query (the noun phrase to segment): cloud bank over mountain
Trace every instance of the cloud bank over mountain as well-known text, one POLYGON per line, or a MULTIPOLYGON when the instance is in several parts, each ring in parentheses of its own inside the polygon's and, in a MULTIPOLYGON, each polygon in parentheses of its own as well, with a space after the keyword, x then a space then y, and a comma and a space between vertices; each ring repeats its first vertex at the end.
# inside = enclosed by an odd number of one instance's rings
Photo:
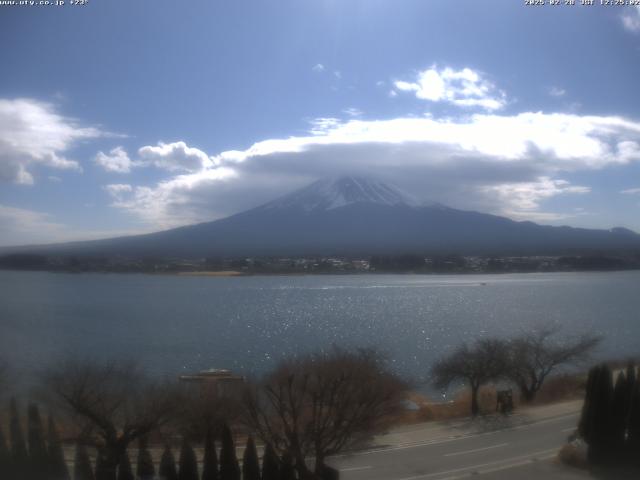
MULTIPOLYGON (((543 200, 562 195, 584 195, 590 192, 590 185, 574 185, 562 177, 568 173, 599 170, 640 160, 640 123, 614 116, 591 116, 559 113, 525 112, 516 115, 476 114, 455 118, 409 117, 380 120, 348 119, 316 122, 308 135, 258 141, 245 150, 233 150, 210 155, 199 153, 200 162, 193 162, 189 170, 152 185, 134 186, 128 195, 119 195, 113 205, 128 210, 148 222, 166 227, 219 218, 265 201, 278 192, 294 189, 313 179, 330 175, 356 173, 369 174, 398 183, 420 199, 506 214, 519 219, 560 219, 562 214, 541 211, 543 200)), ((176 142, 184 147, 175 151, 165 147, 164 163, 174 165, 184 164, 185 142, 176 142)), ((141 147, 141 152, 155 147, 141 147)))

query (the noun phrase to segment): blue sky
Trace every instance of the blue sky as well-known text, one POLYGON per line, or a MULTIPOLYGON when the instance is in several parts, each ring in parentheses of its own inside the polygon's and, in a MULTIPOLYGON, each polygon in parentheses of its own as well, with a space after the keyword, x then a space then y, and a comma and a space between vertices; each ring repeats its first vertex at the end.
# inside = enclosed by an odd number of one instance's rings
POLYGON ((90 0, 86 6, 0 6, 0 45, 0 66, 0 245, 92 238, 151 231, 218 218, 249 208, 324 176, 357 173, 387 180, 423 200, 545 223, 604 228, 624 226, 640 231, 640 9, 632 7, 524 6, 524 1, 317 0, 209 2, 90 0))

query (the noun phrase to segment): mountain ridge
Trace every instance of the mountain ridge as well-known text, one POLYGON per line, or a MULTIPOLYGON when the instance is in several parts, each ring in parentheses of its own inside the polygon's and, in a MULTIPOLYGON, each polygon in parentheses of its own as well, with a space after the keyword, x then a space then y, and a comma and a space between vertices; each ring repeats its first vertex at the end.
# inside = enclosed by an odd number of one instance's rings
POLYGON ((503 254, 557 254, 580 251, 640 249, 640 235, 622 227, 605 230, 540 225, 532 222, 519 222, 495 215, 455 209, 438 204, 421 204, 397 188, 375 180, 351 176, 321 180, 255 208, 221 219, 148 234, 50 245, 0 248, 0 253, 26 252, 53 255, 94 255, 136 257, 151 256, 194 258, 221 256, 257 256, 360 255, 411 253, 503 254))

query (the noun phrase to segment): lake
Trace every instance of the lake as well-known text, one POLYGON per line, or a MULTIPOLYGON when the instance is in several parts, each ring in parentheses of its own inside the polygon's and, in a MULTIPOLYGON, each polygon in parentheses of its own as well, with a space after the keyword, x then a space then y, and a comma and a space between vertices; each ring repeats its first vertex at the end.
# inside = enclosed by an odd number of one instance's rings
POLYGON ((169 375, 212 367, 227 368, 249 374, 260 374, 273 367, 280 357, 338 345, 347 347, 374 346, 386 351, 395 370, 416 380, 424 379, 433 360, 461 343, 483 336, 506 336, 551 323, 562 325, 565 334, 600 333, 607 336, 597 355, 616 358, 640 352, 640 272, 519 274, 499 275, 441 275, 259 276, 230 278, 132 274, 76 274, 0 271, 0 353, 19 371, 43 368, 60 357, 134 358, 154 374, 169 375))

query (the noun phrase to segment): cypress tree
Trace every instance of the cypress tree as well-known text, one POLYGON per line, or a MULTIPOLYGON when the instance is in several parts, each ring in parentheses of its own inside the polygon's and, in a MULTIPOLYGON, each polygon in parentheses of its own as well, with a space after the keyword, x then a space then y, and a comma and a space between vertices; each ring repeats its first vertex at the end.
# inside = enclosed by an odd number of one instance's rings
POLYGON ((282 458, 281 468, 280 471, 279 480, 296 480, 296 476, 291 455, 287 452, 285 452, 282 458))
POLYGON ((218 467, 218 462, 214 438, 210 427, 207 431, 205 440, 203 464, 202 480, 219 480, 218 467))
POLYGON ((64 456, 64 450, 53 418, 49 415, 48 422, 48 433, 47 431, 48 448, 47 452, 50 475, 49 475, 52 480, 70 480, 69 471, 64 456))
POLYGON ((636 383, 636 369, 634 363, 630 361, 627 366, 626 371, 626 377, 628 397, 628 401, 626 409, 629 414, 631 407, 631 403, 636 383))
POLYGON ((587 440, 589 446, 588 451, 588 457, 591 462, 595 464, 603 464, 609 462, 612 455, 614 436, 613 432, 612 411, 613 384, 611 371, 607 365, 602 365, 594 386, 594 404, 592 422, 592 429, 591 438, 587 440))
POLYGON ((640 452, 640 381, 636 381, 632 397, 631 405, 628 422, 628 433, 627 446, 626 450, 629 456, 630 460, 640 465, 640 460, 638 457, 638 452, 640 452))
POLYGON ((42 478, 47 473, 49 469, 47 447, 45 441, 44 429, 38 407, 34 404, 29 404, 27 414, 27 433, 29 456, 29 470, 32 476, 37 479, 42 478))
POLYGON ((110 473, 107 467, 104 456, 104 453, 100 448, 97 453, 96 459, 95 470, 95 480, 112 480, 110 477, 110 473))
POLYGON ((11 447, 10 451, 11 457, 11 466, 10 471, 13 477, 18 478, 24 478, 28 477, 29 457, 21 424, 16 400, 12 397, 10 404, 10 437, 11 447))
POLYGON ((593 422, 597 396, 596 393, 597 378, 600 373, 600 366, 596 366, 589 369, 588 378, 586 383, 585 398, 583 404, 581 416, 579 423, 578 430, 581 437, 589 444, 593 438, 593 422))
POLYGON ((121 458, 120 462, 118 466, 117 480, 135 480, 131 463, 129 456, 126 450, 125 451, 121 458))
POLYGON ((230 428, 225 424, 222 430, 222 445, 220 455, 220 480, 240 480, 241 474, 237 459, 233 437, 230 428))
POLYGON ((159 476, 160 480, 178 480, 178 474, 177 470, 174 456, 169 445, 166 445, 162 455, 159 467, 159 476))
POLYGON ((252 436, 249 436, 247 442, 244 452, 243 458, 242 475, 243 480, 260 480, 260 467, 255 443, 252 436))
POLYGON ((266 444, 265 449, 263 456, 262 471, 262 480, 279 480, 279 461, 277 456, 273 448, 270 444, 266 444))
POLYGON ((183 438, 179 462, 179 480, 198 480, 198 469, 197 458, 195 452, 187 440, 183 438))
POLYGON ((623 452, 626 436, 628 412, 628 393, 626 377, 624 372, 620 372, 617 378, 613 392, 611 407, 612 449, 617 454, 623 452))
POLYGON ((632 394, 634 387, 635 389, 636 375, 636 369, 635 364, 631 361, 630 361, 627 366, 626 371, 626 376, 628 384, 631 388, 631 392, 632 394))
POLYGON ((10 453, 1 425, 0 426, 0 474, 1 472, 0 478, 4 478, 10 475, 10 453))
POLYGON ((88 453, 84 445, 79 442, 76 445, 75 459, 74 466, 74 480, 95 480, 95 479, 88 453))
POLYGON ((148 450, 147 439, 146 437, 140 437, 138 444, 138 449, 136 473, 139 480, 152 480, 155 476, 155 469, 152 457, 150 451, 148 450))

